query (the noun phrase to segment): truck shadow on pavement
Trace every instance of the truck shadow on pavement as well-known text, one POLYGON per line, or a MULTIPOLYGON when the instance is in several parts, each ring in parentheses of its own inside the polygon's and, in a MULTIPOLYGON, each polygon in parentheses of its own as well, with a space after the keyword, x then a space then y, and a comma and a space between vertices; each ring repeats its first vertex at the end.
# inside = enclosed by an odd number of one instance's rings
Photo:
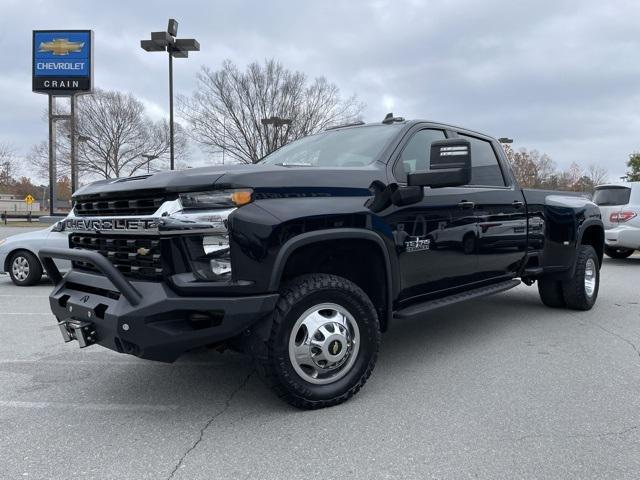
MULTIPOLYGON (((202 349, 184 354, 175 364, 162 364, 104 352, 90 356, 108 357, 111 361, 101 367, 93 368, 94 374, 102 379, 94 384, 90 395, 96 403, 102 398, 111 398, 125 394, 127 401, 155 404, 172 405, 197 409, 207 408, 213 403, 224 401, 250 376, 249 385, 243 390, 250 390, 250 395, 243 394, 245 406, 251 403, 251 409, 259 408, 263 411, 281 411, 293 408, 278 400, 259 378, 249 357, 229 351, 223 353, 202 349)), ((393 321, 387 333, 383 335, 378 364, 368 385, 358 397, 369 392, 375 394, 374 385, 378 384, 382 389, 387 379, 399 376, 414 363, 426 364, 445 351, 449 355, 461 354, 489 338, 500 337, 505 330, 518 328, 521 323, 543 322, 551 310, 541 304, 537 296, 521 288, 511 292, 473 301, 431 312, 423 318, 393 321)), ((77 375, 70 374, 56 380, 70 382, 81 380, 77 375)), ((555 315, 571 315, 560 311, 551 311, 555 315)), ((77 388, 87 391, 87 387, 78 384, 77 388)))
MULTIPOLYGON (((230 396, 235 395, 234 402, 242 401, 246 409, 276 412, 293 409, 276 398, 259 378, 249 357, 230 351, 222 353, 206 348, 184 354, 174 365, 152 362, 118 354, 96 347, 81 351, 69 344, 52 354, 35 359, 0 364, 0 372, 16 374, 25 380, 13 384, 18 400, 31 400, 42 395, 51 401, 62 402, 69 399, 90 404, 101 405, 113 402, 130 405, 165 406, 167 411, 162 414, 150 408, 148 413, 155 415, 172 415, 171 410, 209 410, 212 405, 228 403, 230 396)), ((540 303, 537 292, 520 287, 509 292, 433 311, 421 318, 392 321, 388 332, 384 334, 377 366, 372 377, 358 398, 380 395, 389 380, 403 375, 406 371, 440 361, 444 353, 448 361, 455 361, 471 349, 494 348, 482 342, 499 342, 502 337, 509 337, 509 330, 521 328, 525 322, 532 329, 538 321, 541 328, 547 328, 546 322, 557 322, 557 315, 571 316, 569 312, 548 309, 540 303)), ((511 332, 515 338, 521 338, 520 332, 511 332)), ((56 334, 53 328, 47 336, 56 334)))

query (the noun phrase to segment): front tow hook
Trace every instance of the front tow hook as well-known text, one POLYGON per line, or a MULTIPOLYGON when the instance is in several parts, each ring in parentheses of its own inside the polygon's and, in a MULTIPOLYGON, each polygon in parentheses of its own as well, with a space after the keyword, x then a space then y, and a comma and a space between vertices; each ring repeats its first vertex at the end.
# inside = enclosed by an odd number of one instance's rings
POLYGON ((80 348, 85 348, 96 343, 97 339, 96 331, 94 325, 90 322, 78 320, 68 320, 57 322, 65 343, 67 343, 73 340, 77 340, 80 348))

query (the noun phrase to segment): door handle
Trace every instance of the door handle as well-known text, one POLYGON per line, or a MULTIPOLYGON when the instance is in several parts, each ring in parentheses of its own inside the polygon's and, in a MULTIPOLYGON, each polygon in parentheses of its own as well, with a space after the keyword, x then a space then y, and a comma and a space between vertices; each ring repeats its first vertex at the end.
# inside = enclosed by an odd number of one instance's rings
POLYGON ((471 201, 462 201, 458 203, 458 207, 462 209, 472 209, 475 207, 475 203, 471 201))
POLYGON ((512 202, 512 206, 517 209, 521 208, 525 205, 524 204, 522 201, 516 200, 512 202))

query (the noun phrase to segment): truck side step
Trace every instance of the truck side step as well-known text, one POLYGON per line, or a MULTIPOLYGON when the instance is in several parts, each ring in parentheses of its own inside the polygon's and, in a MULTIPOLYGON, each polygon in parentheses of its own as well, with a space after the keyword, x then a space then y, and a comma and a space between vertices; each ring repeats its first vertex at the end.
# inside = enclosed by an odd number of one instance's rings
POLYGON ((409 318, 420 315, 432 310, 465 301, 502 292, 518 286, 522 281, 514 279, 470 290, 449 296, 409 306, 394 313, 394 318, 409 318))

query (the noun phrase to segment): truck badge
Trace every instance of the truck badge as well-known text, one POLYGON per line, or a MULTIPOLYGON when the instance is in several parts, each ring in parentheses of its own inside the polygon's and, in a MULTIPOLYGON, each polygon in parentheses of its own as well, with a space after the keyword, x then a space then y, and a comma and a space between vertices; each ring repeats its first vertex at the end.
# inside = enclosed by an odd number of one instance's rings
POLYGON ((430 239, 424 239, 416 236, 412 236, 407 238, 405 242, 406 252, 413 252, 426 250, 430 250, 430 239))

